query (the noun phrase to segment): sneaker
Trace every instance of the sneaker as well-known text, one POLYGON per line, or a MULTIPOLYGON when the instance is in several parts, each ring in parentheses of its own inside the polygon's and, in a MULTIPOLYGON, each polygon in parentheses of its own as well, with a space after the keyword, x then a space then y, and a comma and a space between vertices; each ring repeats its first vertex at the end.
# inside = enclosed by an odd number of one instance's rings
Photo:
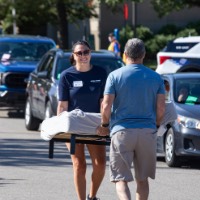
POLYGON ((91 198, 88 196, 90 195, 88 195, 86 200, 100 200, 100 199, 95 197, 91 198))

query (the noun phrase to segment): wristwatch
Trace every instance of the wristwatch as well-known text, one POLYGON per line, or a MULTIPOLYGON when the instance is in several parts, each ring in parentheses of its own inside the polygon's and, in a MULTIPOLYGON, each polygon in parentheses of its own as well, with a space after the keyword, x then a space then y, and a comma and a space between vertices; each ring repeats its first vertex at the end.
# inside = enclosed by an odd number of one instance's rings
POLYGON ((101 123, 101 127, 105 127, 105 128, 109 127, 109 123, 101 123))

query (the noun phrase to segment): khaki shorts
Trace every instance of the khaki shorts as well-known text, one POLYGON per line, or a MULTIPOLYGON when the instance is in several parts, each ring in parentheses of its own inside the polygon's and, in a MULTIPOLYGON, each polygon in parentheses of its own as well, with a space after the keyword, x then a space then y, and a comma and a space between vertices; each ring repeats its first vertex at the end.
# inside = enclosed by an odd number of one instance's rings
POLYGON ((134 164, 135 178, 137 180, 144 180, 149 177, 155 180, 156 162, 156 151, 157 143, 156 138, 157 140, 156 130, 147 128, 141 129, 125 129, 114 134, 111 139, 110 154, 110 182, 123 181, 127 181, 125 182, 133 181, 133 176, 131 170, 132 163, 134 164))

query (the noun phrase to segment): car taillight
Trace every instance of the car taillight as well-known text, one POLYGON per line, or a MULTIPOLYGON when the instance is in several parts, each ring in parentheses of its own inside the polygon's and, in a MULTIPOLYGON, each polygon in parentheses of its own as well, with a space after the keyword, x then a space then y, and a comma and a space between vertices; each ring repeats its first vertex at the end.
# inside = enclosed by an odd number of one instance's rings
POLYGON ((159 59, 159 64, 161 64, 166 61, 166 60, 172 58, 168 56, 160 56, 159 59))

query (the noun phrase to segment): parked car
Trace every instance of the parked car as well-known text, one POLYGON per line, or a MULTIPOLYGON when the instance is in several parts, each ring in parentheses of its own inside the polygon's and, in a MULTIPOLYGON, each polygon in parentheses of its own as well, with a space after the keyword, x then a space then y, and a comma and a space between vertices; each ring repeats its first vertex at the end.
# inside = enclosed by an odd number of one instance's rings
POLYGON ((200 158, 200 73, 176 73, 172 74, 168 74, 162 75, 163 79, 168 82, 170 90, 166 93, 166 97, 167 101, 172 101, 176 109, 178 117, 177 120, 167 125, 167 130, 163 136, 158 138, 158 152, 160 153, 164 152, 165 156, 165 160, 168 166, 172 167, 181 166, 182 161, 190 160, 190 158, 200 158))
POLYGON ((46 37, 36 36, 9 35, 2 35, 0 38, 0 106, 13 107, 17 109, 24 109, 25 103, 25 92, 26 84, 25 80, 28 79, 29 73, 34 70, 40 58, 50 49, 56 46, 55 42, 51 39, 46 37))
POLYGON ((190 36, 188 37, 181 37, 169 42, 164 49, 157 54, 157 65, 156 72, 160 73, 161 74, 171 73, 182 72, 200 72, 200 36, 190 36))
MULTIPOLYGON (((56 115, 57 104, 58 102, 57 94, 58 90, 58 83, 60 76, 61 72, 71 66, 69 59, 71 52, 67 51, 64 51, 60 49, 52 49, 46 53, 41 60, 38 65, 36 69, 30 74, 27 86, 26 93, 25 119, 25 125, 28 130, 38 130, 40 123, 46 118, 56 115)), ((105 51, 92 51, 91 63, 94 67, 97 66, 103 67, 106 70, 108 74, 112 71, 125 65, 124 64, 121 59, 122 58, 117 57, 112 53, 105 51)))

